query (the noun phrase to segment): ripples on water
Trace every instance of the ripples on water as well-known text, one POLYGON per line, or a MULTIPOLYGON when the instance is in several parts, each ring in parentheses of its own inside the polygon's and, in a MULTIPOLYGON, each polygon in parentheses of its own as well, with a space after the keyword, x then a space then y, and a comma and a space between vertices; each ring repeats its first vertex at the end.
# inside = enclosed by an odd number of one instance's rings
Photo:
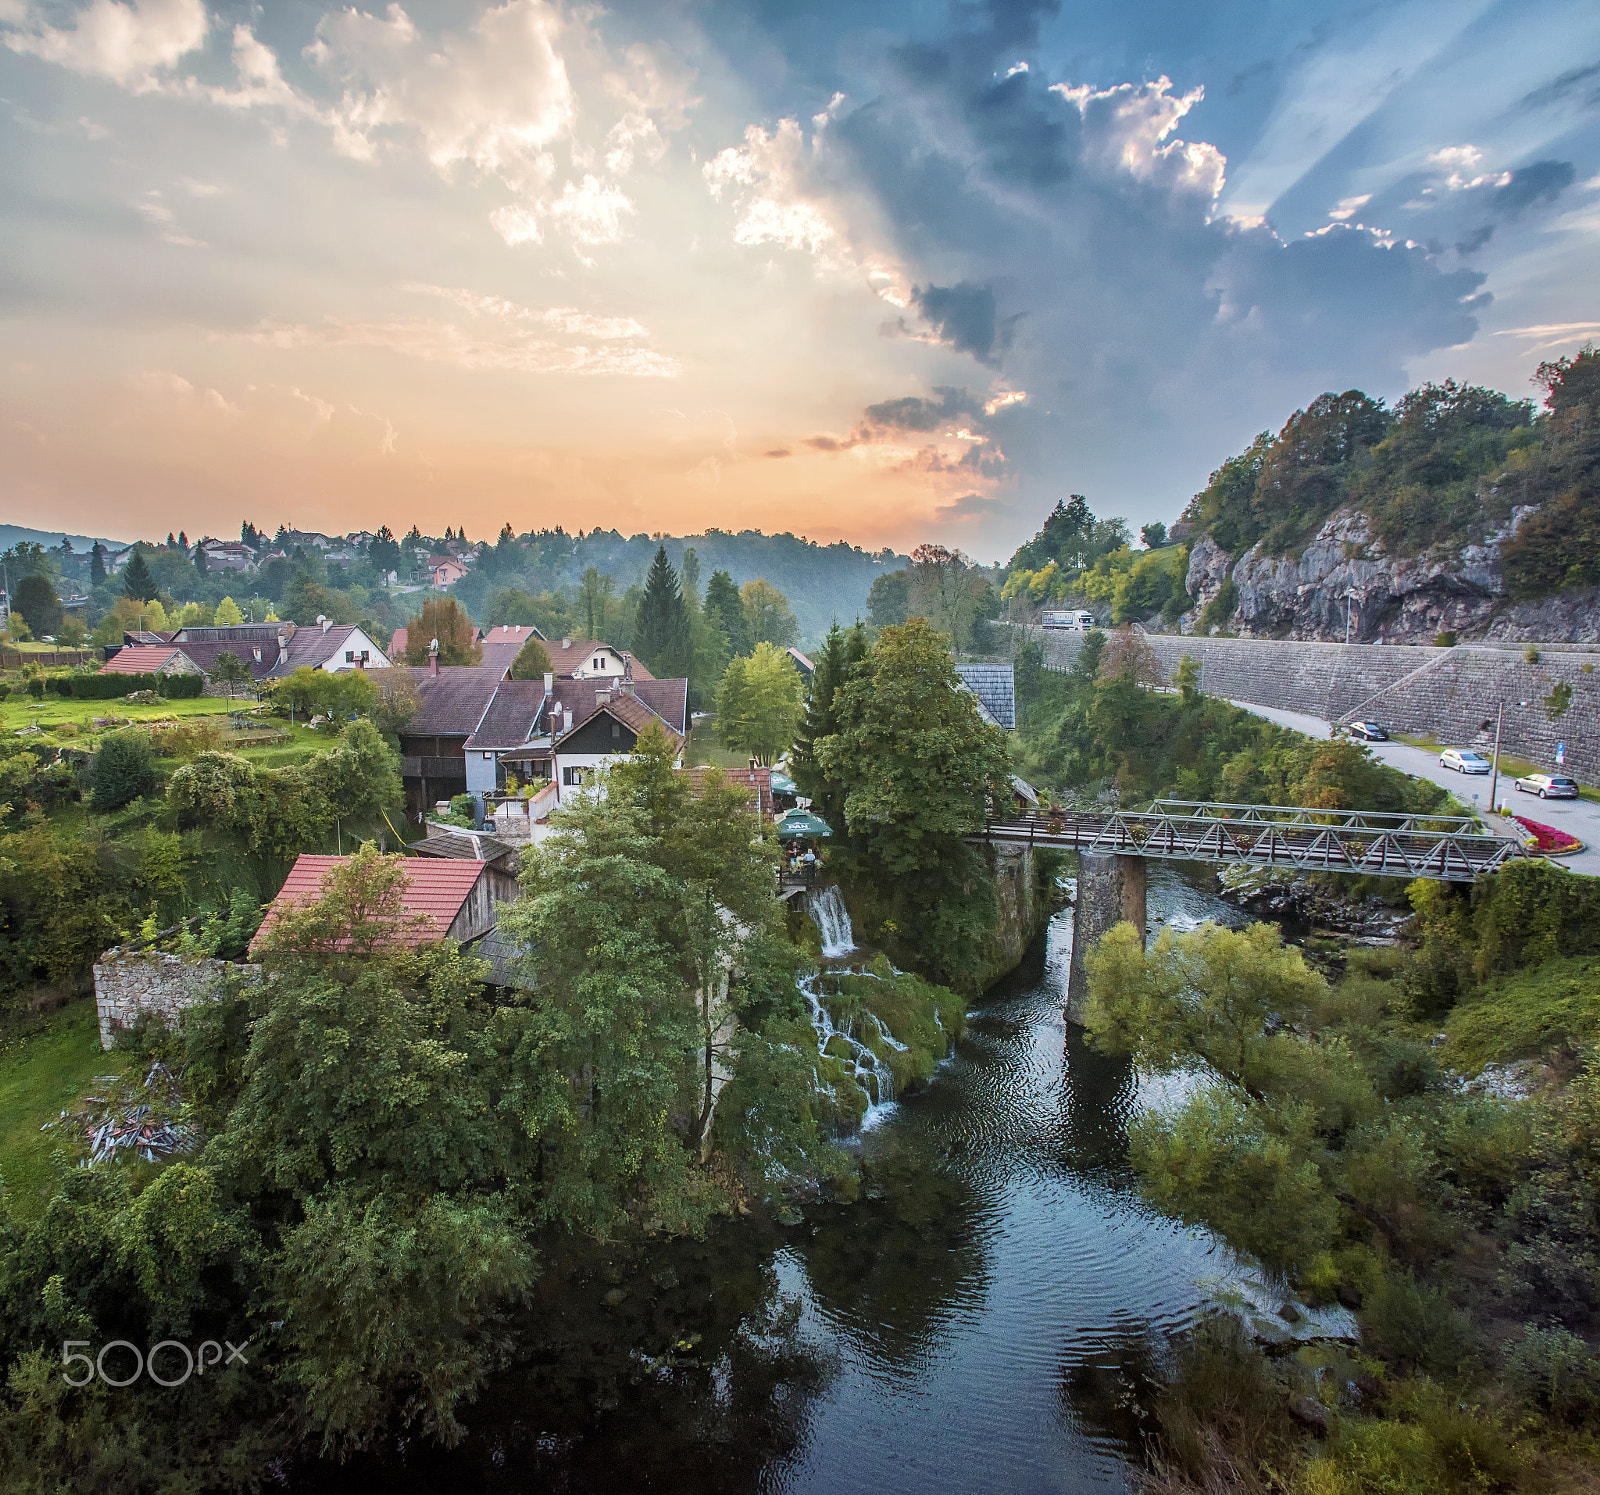
MULTIPOLYGON (((1141 1096, 1132 1068, 1090 1051, 1062 1016, 1071 937, 1071 910, 1058 914, 1017 971, 971 1010, 966 1037, 926 1091, 897 1106, 861 1144, 868 1197, 854 1205, 812 1208, 801 1225, 771 1238, 742 1223, 701 1244, 678 1243, 599 1279, 553 1271, 534 1316, 544 1340, 532 1366, 498 1382, 469 1417, 474 1430, 459 1451, 380 1471, 389 1488, 842 1492, 931 1487, 946 1495, 969 1491, 1121 1491, 1136 1442, 1127 1393, 1166 1334, 1192 1320, 1202 1297, 1194 1282, 1224 1270, 1226 1253, 1203 1234, 1176 1227, 1138 1202, 1125 1161, 1125 1127, 1141 1096), (645 1365, 632 1346, 683 1344, 691 1331, 701 1338, 692 1352, 645 1365), (605 1313, 596 1304, 607 1280, 628 1283, 628 1300, 605 1313)), ((1245 918, 1170 866, 1152 865, 1148 901, 1153 930, 1245 918)), ((305 1487, 345 1488, 316 1471, 305 1487)))

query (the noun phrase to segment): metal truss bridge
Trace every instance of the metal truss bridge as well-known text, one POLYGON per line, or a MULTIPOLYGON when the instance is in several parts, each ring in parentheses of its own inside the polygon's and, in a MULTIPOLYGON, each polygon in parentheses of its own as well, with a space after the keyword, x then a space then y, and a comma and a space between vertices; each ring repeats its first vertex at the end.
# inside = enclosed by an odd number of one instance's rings
POLYGON ((1126 856, 1464 882, 1530 855, 1520 843, 1484 832, 1471 818, 1169 800, 1157 800, 1145 809, 1082 814, 1034 815, 992 821, 968 840, 1074 850, 1105 856, 1126 856))

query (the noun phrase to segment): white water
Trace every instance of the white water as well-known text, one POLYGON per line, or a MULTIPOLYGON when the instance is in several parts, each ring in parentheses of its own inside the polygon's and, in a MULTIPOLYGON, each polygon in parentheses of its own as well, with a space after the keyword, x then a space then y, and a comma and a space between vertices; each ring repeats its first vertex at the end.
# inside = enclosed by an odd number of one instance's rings
MULTIPOLYGON (((863 1130, 869 1129, 895 1101, 893 1076, 890 1068, 854 1032, 856 1020, 854 1016, 847 1017, 843 1027, 836 1027, 832 1017, 818 990, 818 977, 807 977, 798 984, 807 1003, 812 1024, 818 1036, 818 1050, 826 1050, 829 1041, 836 1036, 843 1039, 849 1050, 848 1056, 839 1055, 854 1081, 868 1098, 868 1109, 862 1124, 863 1130)), ((862 1012, 862 1025, 871 1024, 877 1035, 881 1035, 897 1048, 905 1047, 895 1042, 882 1023, 871 1012, 862 1012)))
POLYGON ((822 937, 822 953, 825 958, 843 957, 855 948, 852 923, 837 885, 830 885, 824 889, 807 895, 807 913, 818 927, 822 937))

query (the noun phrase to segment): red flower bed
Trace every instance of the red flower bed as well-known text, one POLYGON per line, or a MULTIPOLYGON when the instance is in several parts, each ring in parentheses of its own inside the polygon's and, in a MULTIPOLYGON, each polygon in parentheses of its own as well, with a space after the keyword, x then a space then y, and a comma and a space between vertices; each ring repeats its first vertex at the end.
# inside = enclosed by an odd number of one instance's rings
POLYGON ((1567 833, 1520 816, 1515 816, 1516 822, 1534 837, 1535 848, 1541 851, 1561 851, 1573 849, 1580 844, 1578 840, 1567 833))

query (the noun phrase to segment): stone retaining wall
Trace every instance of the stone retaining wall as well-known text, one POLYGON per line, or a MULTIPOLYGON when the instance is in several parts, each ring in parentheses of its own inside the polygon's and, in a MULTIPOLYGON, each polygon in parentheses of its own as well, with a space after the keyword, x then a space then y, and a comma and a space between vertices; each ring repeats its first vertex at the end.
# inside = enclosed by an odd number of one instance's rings
POLYGON ((170 1028, 183 1008, 214 996, 224 976, 231 971, 258 978, 261 967, 210 959, 187 960, 176 955, 150 950, 127 952, 117 948, 106 951, 93 968, 102 1049, 112 1048, 118 1030, 132 1026, 142 1013, 152 1013, 170 1028))
MULTIPOLYGON (((1492 747, 1496 706, 1505 705, 1503 752, 1552 768, 1558 741, 1566 743, 1565 767, 1585 782, 1600 783, 1600 650, 1536 648, 1539 658, 1531 663, 1522 648, 1467 644, 1450 648, 1416 645, 1386 645, 1187 637, 1151 634, 1146 638, 1170 682, 1185 655, 1201 664, 1200 686, 1204 693, 1341 722, 1368 717, 1405 736, 1427 736, 1445 745, 1492 747), (1573 692, 1566 711, 1552 721, 1546 701, 1562 682, 1573 692)), ((1029 637, 1043 642, 1045 667, 1070 671, 1083 644, 1084 635, 1029 628, 1029 637)))

